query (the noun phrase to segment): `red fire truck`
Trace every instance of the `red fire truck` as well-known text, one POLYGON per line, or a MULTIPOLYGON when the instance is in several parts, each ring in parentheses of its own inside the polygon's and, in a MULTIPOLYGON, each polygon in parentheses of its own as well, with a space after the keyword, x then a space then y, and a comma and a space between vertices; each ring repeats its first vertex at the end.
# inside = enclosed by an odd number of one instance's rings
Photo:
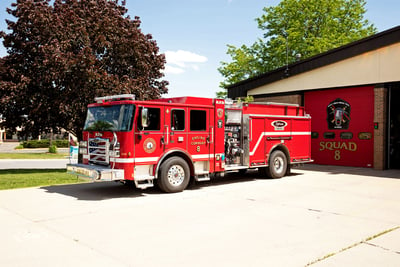
POLYGON ((291 165, 311 162, 311 118, 305 112, 304 108, 297 105, 272 103, 240 103, 229 100, 192 97, 183 97, 169 98, 147 101, 136 101, 133 95, 118 95, 95 98, 95 103, 89 104, 82 140, 79 144, 79 152, 82 156, 82 163, 67 165, 67 171, 72 174, 87 177, 95 181, 120 181, 126 183, 134 183, 137 188, 152 187, 155 180, 161 190, 167 192, 178 192, 184 190, 192 178, 198 181, 208 180, 213 176, 222 176, 228 172, 244 172, 248 169, 258 169, 273 178, 279 178, 289 173, 291 165))

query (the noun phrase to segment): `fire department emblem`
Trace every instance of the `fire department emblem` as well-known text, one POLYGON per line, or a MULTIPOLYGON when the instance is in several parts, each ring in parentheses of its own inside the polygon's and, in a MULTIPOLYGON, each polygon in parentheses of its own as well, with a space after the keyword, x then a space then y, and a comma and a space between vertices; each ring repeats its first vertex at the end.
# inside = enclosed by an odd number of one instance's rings
POLYGON ((327 117, 328 129, 348 129, 350 121, 350 115, 351 107, 349 103, 342 99, 338 98, 333 101, 327 106, 327 117))
POLYGON ((152 138, 148 138, 144 141, 143 145, 144 151, 147 153, 153 153, 155 151, 156 147, 156 143, 154 139, 152 138))
POLYGON ((224 114, 224 113, 223 109, 219 109, 218 108, 217 113, 218 118, 222 118, 224 114))

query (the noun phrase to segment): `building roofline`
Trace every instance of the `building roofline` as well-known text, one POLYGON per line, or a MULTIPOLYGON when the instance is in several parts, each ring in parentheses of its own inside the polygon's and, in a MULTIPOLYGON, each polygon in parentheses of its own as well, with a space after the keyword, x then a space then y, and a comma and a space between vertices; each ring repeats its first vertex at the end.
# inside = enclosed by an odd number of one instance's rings
POLYGON ((247 95, 247 91, 274 82, 287 78, 337 62, 390 45, 400 42, 400 26, 398 26, 387 30, 348 44, 311 57, 279 68, 242 81, 227 87, 228 93, 228 97, 234 98, 247 95))

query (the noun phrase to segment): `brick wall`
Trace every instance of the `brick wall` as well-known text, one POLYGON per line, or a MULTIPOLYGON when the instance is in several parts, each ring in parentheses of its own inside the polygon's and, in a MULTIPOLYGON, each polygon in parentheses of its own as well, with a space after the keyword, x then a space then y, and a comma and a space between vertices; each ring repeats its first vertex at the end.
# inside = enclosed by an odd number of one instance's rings
POLYGON ((374 123, 378 123, 378 129, 374 129, 374 169, 383 170, 386 168, 386 140, 387 132, 386 134, 387 124, 387 115, 386 117, 387 111, 387 89, 382 86, 376 86, 374 90, 374 123))

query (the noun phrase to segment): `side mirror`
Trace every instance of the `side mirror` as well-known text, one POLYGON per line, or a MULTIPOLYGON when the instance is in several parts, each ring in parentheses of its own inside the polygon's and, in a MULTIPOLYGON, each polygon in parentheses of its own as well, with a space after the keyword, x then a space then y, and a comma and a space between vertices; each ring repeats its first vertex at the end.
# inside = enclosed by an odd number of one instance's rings
POLYGON ((147 127, 149 126, 148 113, 148 108, 142 108, 141 115, 141 121, 142 127, 147 127))

